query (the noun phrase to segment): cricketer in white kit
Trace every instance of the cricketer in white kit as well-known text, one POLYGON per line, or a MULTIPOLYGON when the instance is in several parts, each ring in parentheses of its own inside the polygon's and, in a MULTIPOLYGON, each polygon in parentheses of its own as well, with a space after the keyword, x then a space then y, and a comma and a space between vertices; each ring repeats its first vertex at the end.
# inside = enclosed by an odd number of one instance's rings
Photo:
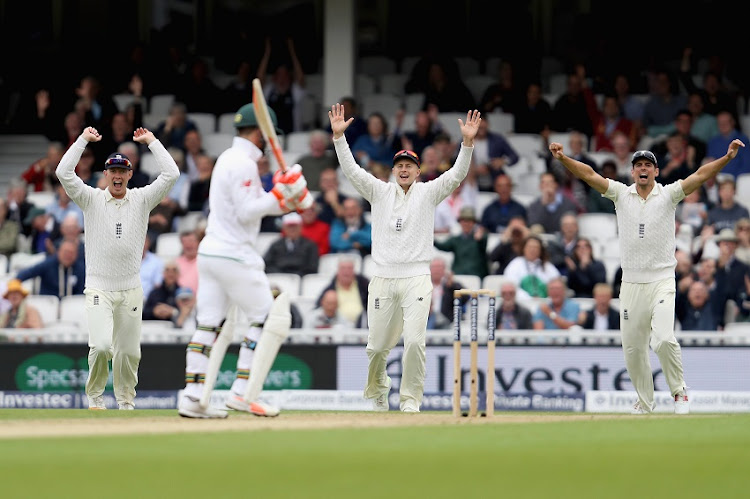
POLYGON ((75 173, 75 168, 87 144, 100 141, 102 137, 94 127, 87 127, 66 152, 56 170, 56 174, 68 195, 81 209, 84 215, 86 283, 84 293, 89 332, 89 374, 85 387, 90 409, 105 409, 103 394, 109 374, 108 361, 112 360, 114 392, 119 408, 125 410, 134 409, 139 365, 141 357, 140 342, 143 299, 143 291, 140 279, 140 269, 150 211, 168 194, 180 175, 178 166, 159 140, 145 128, 135 129, 133 141, 147 145, 156 158, 161 172, 153 182, 142 188, 128 189, 127 184, 133 173, 131 161, 124 154, 112 153, 105 162, 104 176, 107 180, 107 188, 103 190, 86 185, 75 173))
POLYGON ((478 111, 468 111, 465 124, 458 120, 463 140, 462 145, 454 166, 434 180, 427 182, 416 182, 420 171, 420 160, 413 151, 403 150, 396 153, 393 160, 393 172, 396 182, 383 182, 357 165, 343 133, 355 118, 345 119, 343 105, 335 104, 329 113, 335 149, 343 171, 354 187, 371 204, 372 220, 372 255, 375 266, 369 288, 367 315, 369 332, 366 350, 369 361, 367 382, 363 397, 373 400, 374 410, 387 411, 389 407, 387 397, 392 383, 386 372, 386 361, 389 353, 403 333, 404 345, 400 391, 400 410, 404 412, 419 412, 423 397, 425 373, 425 338, 433 288, 430 275, 430 263, 434 255, 434 212, 437 205, 458 187, 467 174, 470 166, 473 144, 481 119, 478 111))
MULTIPOLYGON (((218 157, 212 174, 206 235, 199 244, 198 255, 199 286, 197 297, 197 329, 186 350, 186 386, 179 404, 178 415, 193 418, 226 418, 228 412, 210 406, 210 397, 221 362, 234 334, 235 326, 246 318, 251 327, 243 332, 237 364, 237 373, 226 404, 228 408, 261 416, 277 416, 280 410, 257 399, 280 346, 288 335, 291 322, 288 294, 282 292, 275 301, 265 271, 265 262, 255 247, 262 218, 268 215, 279 215, 293 209, 310 207, 312 201, 299 165, 295 165, 285 173, 276 172, 272 192, 264 192, 256 163, 264 153, 265 143, 251 103, 238 109, 234 123, 237 133, 231 146, 218 157)), ((269 109, 275 127, 276 113, 269 109)))
POLYGON ((620 314, 623 351, 627 370, 639 398, 632 410, 632 414, 648 414, 654 410, 654 385, 649 356, 649 343, 658 357, 674 401, 675 414, 689 414, 689 404, 683 372, 681 349, 674 333, 675 301, 676 284, 675 279, 675 214, 678 203, 716 174, 737 155, 738 148, 745 146, 740 140, 734 140, 729 147, 726 155, 703 165, 685 179, 663 186, 654 181, 659 173, 657 159, 652 152, 643 150, 633 153, 631 174, 634 182, 631 186, 600 176, 591 167, 564 155, 562 144, 550 143, 549 150, 566 168, 615 204, 622 259, 622 283, 620 297, 620 314))

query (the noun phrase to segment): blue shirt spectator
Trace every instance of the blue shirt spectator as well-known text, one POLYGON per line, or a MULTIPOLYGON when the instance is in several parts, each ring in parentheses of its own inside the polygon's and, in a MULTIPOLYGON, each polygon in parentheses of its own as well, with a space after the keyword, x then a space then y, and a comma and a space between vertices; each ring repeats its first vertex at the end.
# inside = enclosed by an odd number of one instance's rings
POLYGON ((567 329, 579 322, 580 308, 578 303, 566 298, 566 286, 561 278, 553 278, 547 284, 547 290, 549 298, 547 302, 541 304, 534 314, 533 319, 534 329, 539 329, 554 330, 567 329))
POLYGON ((39 295, 51 295, 60 297, 83 293, 85 284, 85 263, 78 256, 78 247, 76 243, 71 241, 64 241, 60 246, 56 254, 50 256, 41 262, 28 268, 20 270, 16 277, 22 281, 40 277, 39 295))
POLYGON ((343 203, 343 212, 342 217, 336 218, 332 223, 329 237, 330 239, 331 253, 336 253, 353 252, 357 251, 363 256, 370 254, 372 243, 371 225, 365 221, 362 215, 363 210, 361 204, 358 200, 351 198, 346 198, 343 203))
MULTIPOLYGON (((719 134, 710 139, 707 144, 707 148, 706 157, 717 158, 724 156, 727 152, 729 144, 735 139, 740 139, 745 145, 750 144, 750 140, 747 135, 738 130, 734 118, 730 112, 724 111, 717 114, 717 123, 719 130, 719 134)), ((735 159, 728 164, 722 169, 722 173, 733 175, 735 178, 741 174, 746 173, 750 173, 750 153, 743 148, 740 148, 735 159)))

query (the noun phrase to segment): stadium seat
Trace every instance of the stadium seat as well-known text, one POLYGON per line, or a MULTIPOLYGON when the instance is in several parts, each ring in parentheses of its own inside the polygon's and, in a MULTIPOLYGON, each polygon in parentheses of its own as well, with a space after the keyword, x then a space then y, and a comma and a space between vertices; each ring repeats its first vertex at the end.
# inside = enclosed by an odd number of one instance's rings
POLYGON ((0 276, 7 274, 8 270, 8 257, 4 254, 0 254, 0 276))
POLYGON ((479 191, 477 198, 476 209, 477 217, 481 219, 481 217, 485 210, 487 206, 494 202, 498 197, 497 193, 488 191, 479 191))
POLYGON ((195 124, 202 136, 215 133, 217 127, 216 125, 217 119, 215 115, 211 113, 200 113, 196 112, 190 113, 187 113, 187 119, 195 124))
POLYGON ((443 112, 438 114, 438 119, 444 130, 447 133, 455 140, 459 140, 461 136, 458 121, 460 119, 465 122, 466 120, 466 113, 458 112, 443 112))
POLYGON ((458 68, 459 73, 464 80, 468 77, 480 74, 480 65, 478 60, 473 57, 469 56, 459 56, 454 58, 458 68))
POLYGON ((506 136, 506 139, 518 154, 530 158, 537 158, 544 153, 544 143, 542 137, 537 134, 522 134, 514 133, 506 136))
POLYGON ((236 135, 236 129, 234 126, 234 118, 236 113, 232 112, 228 112, 219 115, 217 119, 217 132, 224 134, 236 135))
POLYGON ((293 152, 306 154, 310 152, 309 140, 311 133, 310 131, 301 131, 297 132, 292 132, 285 135, 285 150, 293 152))
POLYGON ((492 290, 496 292, 499 296, 501 286, 505 282, 510 280, 501 274, 491 274, 486 276, 482 280, 482 288, 492 290))
POLYGON ((152 96, 150 99, 148 112, 154 115, 165 117, 169 114, 170 109, 176 98, 174 94, 158 94, 152 96))
POLYGON ((395 73, 397 69, 396 61, 390 57, 378 55, 360 57, 357 61, 357 72, 375 77, 387 73, 395 73))
POLYGON ((495 112, 484 115, 489 123, 489 130, 496 133, 502 134, 503 136, 507 136, 508 134, 513 133, 515 121, 513 114, 500 112, 495 112))
POLYGON ((358 274, 362 272, 362 256, 355 253, 330 253, 319 256, 318 273, 320 274, 332 276, 337 273, 339 262, 343 260, 352 260, 354 263, 355 272, 358 274))
MULTIPOLYGON (((376 93, 376 81, 374 77, 367 74, 356 74, 355 77, 355 90, 357 98, 361 103, 362 99, 364 96, 376 93)), ((326 109, 326 113, 327 112, 330 108, 326 109)))
POLYGON ((567 86, 568 74, 564 72, 551 74, 547 80, 547 88, 544 90, 551 93, 562 94, 567 91, 567 86))
POLYGON ((462 77, 464 82, 472 94, 476 102, 479 103, 488 87, 497 81, 497 79, 491 76, 479 74, 475 74, 462 77))
POLYGON ((21 270, 32 266, 43 261, 48 256, 44 253, 29 254, 16 252, 17 253, 12 253, 9 259, 8 273, 14 274, 21 270))
MULTIPOLYGON (((406 94, 403 98, 404 104, 404 108, 407 115, 411 114, 415 114, 423 108, 425 97, 425 93, 412 93, 406 94)), ((413 128, 413 118, 411 122, 407 121, 405 115, 404 126, 404 130, 413 130, 413 128), (411 129, 407 127, 410 122, 412 126, 411 129)))
POLYGON ((408 78, 408 75, 401 73, 384 73, 379 76, 379 89, 380 93, 394 95, 403 98, 405 91, 405 84, 408 78))
POLYGON ((615 214, 605 213, 583 213, 578 216, 579 235, 593 240, 600 241, 612 239, 617 237, 617 220, 615 214))
POLYGON ((325 288, 331 283, 333 276, 318 273, 314 274, 307 274, 302 277, 301 281, 300 296, 317 300, 317 299, 325 288))
POLYGON ((281 237, 280 233, 274 232, 259 232, 257 237, 255 246, 256 250, 262 258, 268 250, 271 245, 281 237))
POLYGON ((477 290, 482 288, 482 279, 478 276, 474 275, 458 274, 454 274, 453 279, 454 283, 460 284, 464 289, 468 289, 477 290))
POLYGON ((736 176, 736 183, 735 200, 746 208, 750 210, 750 173, 744 173, 736 176))
MULTIPOLYGON (((570 142, 570 137, 573 132, 552 132, 549 136, 549 143, 557 142, 562 144, 565 151, 569 153, 571 151, 570 142)), ((588 152, 588 138, 584 135, 582 135, 583 143, 583 150, 588 152)))
POLYGON ((33 191, 28 193, 26 198, 28 202, 32 204, 37 207, 45 208, 49 205, 54 202, 56 197, 55 192, 51 191, 33 191))
POLYGON ((302 327, 305 328, 313 326, 309 322, 316 307, 317 296, 313 297, 303 296, 299 296, 293 300, 293 304, 296 306, 302 317, 303 321, 302 327))
POLYGON ((195 230, 200 222, 204 221, 206 217, 203 212, 199 211, 190 211, 185 214, 178 217, 177 220, 177 231, 178 233, 195 230))
POLYGON ((61 322, 78 325, 83 331, 88 331, 87 315, 85 309, 85 295, 68 295, 70 296, 65 296, 60 299, 60 308, 59 317, 61 322))
POLYGON ((206 153, 207 154, 215 159, 222 153, 232 145, 234 135, 225 133, 209 133, 202 136, 202 142, 203 148, 206 153))
POLYGON ((29 294, 25 301, 30 305, 37 309, 41 317, 42 322, 45 327, 53 324, 58 321, 60 305, 60 300, 57 296, 51 295, 41 295, 29 294))
POLYGON ((291 300, 296 298, 300 295, 301 283, 301 276, 290 273, 268 273, 267 275, 269 282, 272 286, 277 285, 280 290, 289 294, 291 300))
POLYGON ((372 255, 369 254, 363 257, 362 268, 362 275, 369 279, 373 278, 374 267, 375 269, 375 264, 373 260, 372 255))
POLYGON ((120 112, 125 112, 128 106, 135 100, 135 95, 128 93, 121 93, 113 95, 113 99, 117 107, 120 112))
POLYGON ((391 94, 369 94, 362 97, 361 110, 363 116, 368 116, 374 112, 378 112, 384 116, 388 124, 389 131, 392 131, 394 126, 394 118, 397 112, 404 107, 401 98, 391 94))
POLYGON ((163 259, 169 259, 178 257, 182 251, 182 246, 178 232, 167 232, 159 235, 156 240, 155 250, 155 254, 163 259))

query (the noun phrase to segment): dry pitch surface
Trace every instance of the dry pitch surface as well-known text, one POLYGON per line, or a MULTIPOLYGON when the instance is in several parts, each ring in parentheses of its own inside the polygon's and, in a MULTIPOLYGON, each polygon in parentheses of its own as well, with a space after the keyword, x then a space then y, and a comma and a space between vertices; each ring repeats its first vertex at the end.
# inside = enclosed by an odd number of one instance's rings
POLYGON ((198 420, 178 417, 175 410, 175 416, 155 416, 112 418, 85 418, 4 420, 0 428, 0 439, 17 438, 108 435, 166 434, 206 432, 303 430, 349 428, 374 428, 387 427, 459 425, 530 423, 541 423, 565 421, 590 421, 594 420, 631 418, 639 416, 603 414, 551 414, 547 415, 502 413, 490 418, 455 418, 446 413, 423 413, 419 414, 351 412, 312 413, 308 412, 288 412, 274 418, 260 418, 249 415, 233 413, 225 420, 198 420))

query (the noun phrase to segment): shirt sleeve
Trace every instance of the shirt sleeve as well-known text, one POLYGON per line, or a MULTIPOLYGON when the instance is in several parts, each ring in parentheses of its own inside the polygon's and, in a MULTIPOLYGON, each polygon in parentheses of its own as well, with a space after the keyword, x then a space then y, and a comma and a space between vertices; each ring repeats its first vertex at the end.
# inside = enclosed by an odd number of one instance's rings
POLYGON ((366 200, 372 203, 375 193, 381 189, 387 187, 386 183, 378 179, 357 164, 352 154, 345 136, 333 140, 334 145, 338 159, 344 173, 358 193, 363 196, 366 200))
POLYGON ((56 169, 56 174, 66 192, 71 199, 84 211, 90 203, 95 189, 85 184, 75 173, 75 168, 79 161, 82 154, 88 143, 83 137, 79 136, 64 155, 56 169))
POLYGON ((620 182, 611 179, 607 179, 609 184, 607 190, 601 195, 604 197, 611 200, 616 204, 621 194, 628 189, 626 185, 620 182))
POLYGON ((682 182, 683 181, 679 180, 671 184, 666 187, 670 195, 673 205, 677 206, 686 196, 684 191, 682 187, 682 182))
POLYGON ((464 179, 468 173, 474 148, 465 146, 462 144, 460 150, 453 167, 448 170, 435 179, 426 183, 428 187, 433 203, 437 205, 455 190, 464 179))
POLYGON ((152 142, 148 146, 155 158, 160 168, 160 173, 154 181, 143 188, 145 199, 150 210, 157 206, 173 187, 180 175, 179 168, 172 157, 161 142, 157 139, 152 142))

